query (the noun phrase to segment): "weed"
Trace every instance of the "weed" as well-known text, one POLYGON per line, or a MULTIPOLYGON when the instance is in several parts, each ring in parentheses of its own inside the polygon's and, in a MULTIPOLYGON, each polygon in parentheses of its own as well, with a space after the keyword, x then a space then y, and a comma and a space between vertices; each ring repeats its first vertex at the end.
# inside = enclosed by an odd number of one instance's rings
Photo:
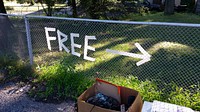
POLYGON ((75 66, 71 65, 72 64, 67 63, 65 59, 63 59, 63 60, 55 62, 53 65, 48 66, 44 66, 40 67, 39 76, 38 82, 37 80, 36 83, 42 84, 42 86, 38 86, 36 87, 36 91, 32 89, 32 93, 31 93, 33 96, 33 91, 37 95, 33 97, 43 97, 38 99, 45 100, 49 101, 47 102, 53 102, 49 100, 55 100, 59 101, 65 99, 69 97, 75 99, 88 87, 91 85, 91 81, 80 72, 75 71, 75 66))
POLYGON ((191 90, 182 88, 183 87, 177 87, 179 86, 175 85, 171 88, 174 90, 170 93, 168 100, 167 98, 168 102, 184 106, 189 107, 196 110, 200 110, 200 93, 199 89, 200 91, 200 86, 198 85, 192 85, 190 89, 196 89, 198 90, 193 93, 192 94, 191 90))

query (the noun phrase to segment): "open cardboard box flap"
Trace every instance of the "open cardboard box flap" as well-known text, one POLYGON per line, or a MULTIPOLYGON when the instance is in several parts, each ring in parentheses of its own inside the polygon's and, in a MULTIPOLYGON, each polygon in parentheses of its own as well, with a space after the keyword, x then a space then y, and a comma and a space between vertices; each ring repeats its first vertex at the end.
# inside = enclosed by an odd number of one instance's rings
POLYGON ((98 92, 102 93, 107 96, 109 96, 116 99, 119 103, 121 103, 120 92, 120 87, 111 83, 105 81, 100 79, 96 79, 96 84, 95 88, 96 86, 96 91, 94 92, 98 93, 98 92))

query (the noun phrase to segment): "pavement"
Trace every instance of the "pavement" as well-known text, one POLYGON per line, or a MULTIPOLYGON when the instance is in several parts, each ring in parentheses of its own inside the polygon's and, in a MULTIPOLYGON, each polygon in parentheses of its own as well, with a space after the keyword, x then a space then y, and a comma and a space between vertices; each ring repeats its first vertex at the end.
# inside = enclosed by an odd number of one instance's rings
POLYGON ((39 102, 33 101, 35 100, 31 98, 26 94, 29 90, 30 86, 29 84, 25 84, 22 86, 18 83, 11 82, 1 85, 0 86, 0 112, 75 112, 75 102, 70 100, 65 101, 59 104, 55 104, 39 102))

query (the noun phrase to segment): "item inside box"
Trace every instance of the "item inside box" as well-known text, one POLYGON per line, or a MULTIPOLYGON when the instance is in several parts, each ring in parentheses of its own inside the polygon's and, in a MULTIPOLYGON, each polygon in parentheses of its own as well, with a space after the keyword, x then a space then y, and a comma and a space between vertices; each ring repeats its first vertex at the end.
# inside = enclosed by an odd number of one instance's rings
POLYGON ((115 99, 111 97, 105 95, 101 93, 97 93, 96 95, 89 98, 86 102, 94 105, 97 106, 108 109, 120 111, 120 103, 115 99))
MULTIPOLYGON (((97 106, 108 109, 119 111, 121 110, 121 105, 116 99, 109 96, 107 96, 99 92, 94 96, 90 97, 86 102, 91 104, 95 106, 97 106)), ((128 101, 126 105, 125 106, 125 111, 129 110, 128 109, 134 101, 135 100, 135 96, 129 96, 128 99, 128 101)))

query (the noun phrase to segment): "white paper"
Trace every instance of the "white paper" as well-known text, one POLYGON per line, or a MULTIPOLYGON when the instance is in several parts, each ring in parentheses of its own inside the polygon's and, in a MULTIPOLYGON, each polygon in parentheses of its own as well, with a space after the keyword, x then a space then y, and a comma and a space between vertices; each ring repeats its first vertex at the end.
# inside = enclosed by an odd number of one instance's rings
POLYGON ((192 109, 185 107, 177 105, 164 102, 157 101, 153 101, 152 109, 151 112, 194 112, 192 109))

